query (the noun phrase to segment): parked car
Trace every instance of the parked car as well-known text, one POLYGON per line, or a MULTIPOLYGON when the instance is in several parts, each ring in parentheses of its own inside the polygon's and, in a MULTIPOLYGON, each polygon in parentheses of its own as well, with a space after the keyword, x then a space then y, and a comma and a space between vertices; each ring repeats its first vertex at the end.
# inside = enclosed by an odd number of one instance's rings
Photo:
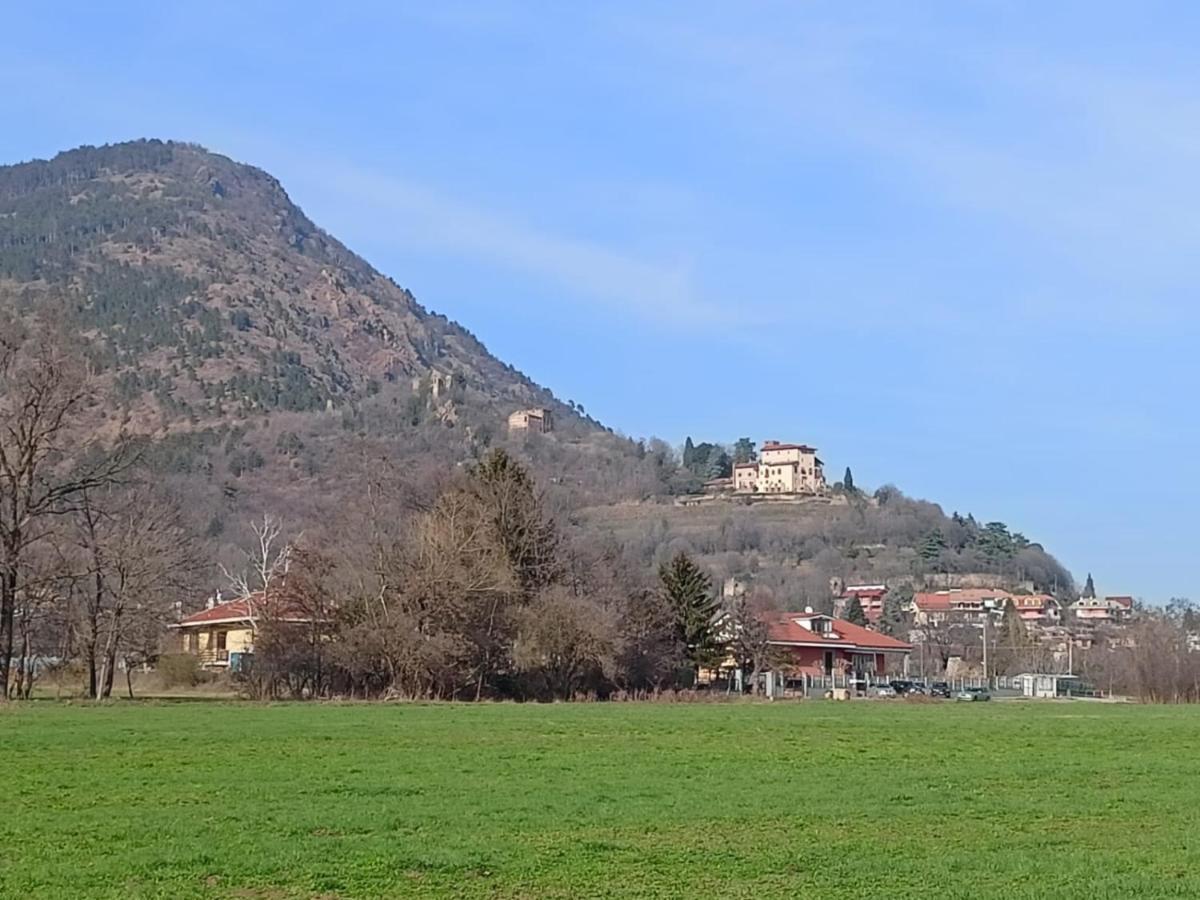
POLYGON ((891 685, 881 685, 875 689, 874 696, 881 698, 892 698, 897 696, 897 692, 891 685))
POLYGON ((971 702, 988 701, 992 698, 990 692, 987 688, 981 687, 966 687, 958 692, 955 696, 956 701, 967 701, 971 702))
POLYGON ((899 696, 912 695, 925 695, 925 688, 922 684, 908 680, 894 680, 890 682, 890 686, 899 696))
POLYGON ((935 697, 949 699, 952 695, 952 691, 950 685, 945 682, 935 682, 930 686, 929 693, 930 697, 935 697))

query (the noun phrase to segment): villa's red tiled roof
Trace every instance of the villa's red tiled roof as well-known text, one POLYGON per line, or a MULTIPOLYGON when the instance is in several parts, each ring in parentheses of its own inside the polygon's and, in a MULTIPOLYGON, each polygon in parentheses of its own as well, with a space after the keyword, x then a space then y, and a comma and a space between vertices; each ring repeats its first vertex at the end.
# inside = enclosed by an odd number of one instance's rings
POLYGON ((311 621, 311 616, 306 613, 294 602, 274 597, 268 600, 262 592, 255 592, 248 596, 220 603, 182 618, 176 627, 236 622, 249 622, 253 619, 275 618, 293 622, 302 622, 311 621))
POLYGON ((783 612, 769 614, 768 634, 770 642, 782 644, 799 644, 829 646, 883 652, 909 652, 912 648, 910 644, 843 620, 827 616, 783 612), (835 637, 813 631, 800 624, 797 619, 826 619, 830 621, 832 631, 839 636, 835 637))

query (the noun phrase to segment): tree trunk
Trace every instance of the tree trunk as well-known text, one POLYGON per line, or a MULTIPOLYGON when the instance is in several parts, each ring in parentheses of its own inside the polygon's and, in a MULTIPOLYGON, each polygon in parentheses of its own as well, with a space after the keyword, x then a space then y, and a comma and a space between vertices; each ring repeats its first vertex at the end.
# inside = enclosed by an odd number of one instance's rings
POLYGON ((131 675, 132 669, 127 660, 125 670, 127 687, 128 697, 130 700, 134 699, 134 695, 131 675))
MULTIPOLYGON (((9 696, 9 678, 13 652, 13 634, 17 579, 17 574, 14 563, 10 562, 0 574, 0 702, 6 702, 9 696)), ((15 556, 10 549, 10 561, 15 556)))
POLYGON ((85 649, 85 656, 88 672, 88 698, 97 699, 99 695, 99 684, 97 668, 98 660, 97 650, 98 646, 99 617, 102 606, 103 590, 103 577, 97 568, 94 578, 94 594, 89 604, 88 634, 85 649))
POLYGON ((119 605, 114 608, 109 626, 102 658, 102 674, 99 687, 101 699, 107 699, 111 696, 114 680, 116 656, 121 644, 122 609, 119 605))
POLYGON ((96 643, 94 638, 90 638, 88 643, 85 648, 85 657, 88 673, 88 686, 87 695, 89 699, 97 699, 98 683, 96 643))
POLYGON ((18 700, 27 699, 31 691, 32 676, 30 654, 31 648, 30 644, 29 623, 23 614, 21 625, 21 647, 15 671, 15 683, 13 689, 13 697, 18 700))

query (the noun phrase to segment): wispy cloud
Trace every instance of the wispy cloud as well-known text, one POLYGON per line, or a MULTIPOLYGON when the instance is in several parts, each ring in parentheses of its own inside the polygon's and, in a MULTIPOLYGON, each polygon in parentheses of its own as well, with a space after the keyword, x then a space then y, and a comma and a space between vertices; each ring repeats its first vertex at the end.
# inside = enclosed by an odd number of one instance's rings
POLYGON ((617 246, 530 226, 520 213, 487 208, 417 182, 344 164, 324 167, 330 185, 354 203, 359 215, 373 215, 389 223, 391 239, 437 251, 451 253, 532 276, 563 290, 564 301, 581 300, 620 310, 645 320, 705 327, 718 325, 728 313, 698 290, 690 262, 648 258, 617 246))
POLYGON ((1007 248, 1023 247, 1024 261, 1050 274, 1035 303, 1015 294, 1010 313, 1045 316, 1046 306, 1128 326, 1129 294, 1138 293, 1138 320, 1160 324, 1194 314, 1173 295, 1200 247, 1200 184, 1192 177, 1200 161, 1200 129, 1194 126, 1200 104, 1172 86, 1124 75, 1093 60, 1067 61, 985 36, 941 33, 935 42, 917 28, 848 25, 802 16, 770 33, 740 22, 719 35, 705 24, 668 22, 625 35, 644 49, 685 68, 695 101, 720 108, 728 123, 785 151, 815 140, 875 163, 877 179, 887 190, 916 195, 956 216, 1002 229, 1007 248), (904 87, 906 60, 940 81, 935 92, 950 95, 943 105, 931 100, 928 81, 904 87), (1073 290, 1054 292, 1055 268, 1069 269, 1073 290), (1089 279, 1099 290, 1079 290, 1089 279))

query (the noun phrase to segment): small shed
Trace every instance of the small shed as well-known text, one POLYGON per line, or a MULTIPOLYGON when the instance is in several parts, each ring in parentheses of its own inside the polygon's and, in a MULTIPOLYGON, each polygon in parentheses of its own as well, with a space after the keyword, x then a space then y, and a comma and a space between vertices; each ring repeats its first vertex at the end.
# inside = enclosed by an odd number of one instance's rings
POLYGON ((1025 673, 1017 677, 1023 696, 1038 698, 1052 698, 1069 696, 1072 688, 1077 686, 1079 682, 1078 676, 1063 674, 1041 673, 1025 673))

